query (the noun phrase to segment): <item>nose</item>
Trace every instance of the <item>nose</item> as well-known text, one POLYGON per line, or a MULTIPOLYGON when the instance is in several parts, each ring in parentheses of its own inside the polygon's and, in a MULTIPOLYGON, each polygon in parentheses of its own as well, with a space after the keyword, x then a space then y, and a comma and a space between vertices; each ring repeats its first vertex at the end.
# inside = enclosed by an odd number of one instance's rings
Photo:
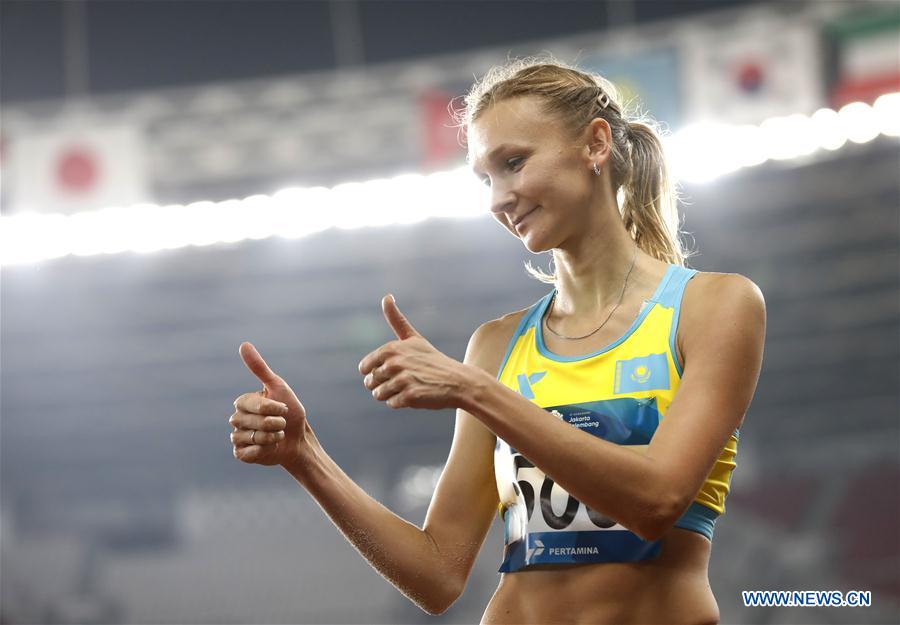
POLYGON ((509 185, 498 182, 491 187, 491 210, 495 217, 500 217, 502 213, 508 213, 514 210, 517 200, 517 196, 509 185))

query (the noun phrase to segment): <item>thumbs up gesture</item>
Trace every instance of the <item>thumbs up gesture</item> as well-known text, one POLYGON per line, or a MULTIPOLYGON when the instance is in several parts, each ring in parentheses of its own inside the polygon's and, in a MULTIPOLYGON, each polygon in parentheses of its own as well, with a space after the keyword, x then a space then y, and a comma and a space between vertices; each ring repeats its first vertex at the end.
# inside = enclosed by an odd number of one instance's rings
POLYGON ((445 355, 428 342, 413 326, 400 310, 392 295, 387 295, 381 300, 385 319, 398 338, 383 345, 363 358, 359 364, 359 371, 364 376, 364 384, 376 400, 385 402, 392 408, 408 407, 412 408, 439 409, 459 407, 461 399, 467 388, 470 373, 467 366, 445 355))
POLYGON ((264 390, 240 395, 234 403, 236 411, 228 421, 234 428, 231 434, 234 457, 244 462, 266 465, 287 465, 299 459, 315 436, 307 424, 305 409, 286 382, 272 371, 252 344, 246 341, 240 345, 239 353, 246 366, 263 385, 264 390))

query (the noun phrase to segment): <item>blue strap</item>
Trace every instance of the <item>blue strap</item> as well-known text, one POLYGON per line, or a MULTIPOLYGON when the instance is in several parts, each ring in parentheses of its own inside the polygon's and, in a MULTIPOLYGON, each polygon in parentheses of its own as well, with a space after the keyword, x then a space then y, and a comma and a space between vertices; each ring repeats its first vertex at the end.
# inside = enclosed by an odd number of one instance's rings
POLYGON ((672 270, 666 283, 660 291, 657 301, 662 306, 674 309, 669 335, 669 348, 679 376, 683 375, 682 368, 679 364, 676 357, 676 336, 680 315, 682 298, 687 282, 699 272, 693 269, 689 269, 672 264, 672 270))
POLYGON ((673 269, 668 274, 667 280, 653 300, 666 307, 675 307, 680 308, 680 304, 686 284, 699 271, 675 265, 672 265, 673 269))
POLYGON ((506 365, 508 359, 519 337, 526 332, 528 328, 536 322, 537 312, 543 309, 542 304, 554 293, 552 291, 540 299, 531 306, 523 315, 516 329, 508 343, 506 351, 497 374, 497 379, 499 379, 506 365))

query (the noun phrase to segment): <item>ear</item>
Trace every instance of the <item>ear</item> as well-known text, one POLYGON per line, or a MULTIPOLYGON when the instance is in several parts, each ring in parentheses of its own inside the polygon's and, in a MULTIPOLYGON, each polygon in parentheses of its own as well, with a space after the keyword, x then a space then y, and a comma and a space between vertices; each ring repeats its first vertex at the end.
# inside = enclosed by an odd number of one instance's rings
POLYGON ((599 117, 591 120, 586 130, 587 148, 587 157, 590 161, 590 167, 600 159, 602 165, 609 157, 612 134, 610 124, 604 119, 599 117))

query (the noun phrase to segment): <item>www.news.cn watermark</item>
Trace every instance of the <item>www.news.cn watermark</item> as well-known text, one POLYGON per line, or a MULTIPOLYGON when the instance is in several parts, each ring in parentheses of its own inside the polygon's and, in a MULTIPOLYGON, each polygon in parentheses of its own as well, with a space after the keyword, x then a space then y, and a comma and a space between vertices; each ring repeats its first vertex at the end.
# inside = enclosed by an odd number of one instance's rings
POLYGON ((872 602, 872 591, 851 590, 845 593, 837 590, 814 591, 810 590, 790 591, 779 590, 781 591, 741 591, 744 607, 870 607, 872 602))

